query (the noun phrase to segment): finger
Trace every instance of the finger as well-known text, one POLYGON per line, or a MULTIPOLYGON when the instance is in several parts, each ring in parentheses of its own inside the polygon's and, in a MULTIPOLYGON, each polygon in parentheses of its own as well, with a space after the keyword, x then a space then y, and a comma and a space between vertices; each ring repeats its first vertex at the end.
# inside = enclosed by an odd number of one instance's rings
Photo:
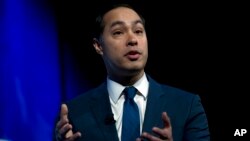
POLYGON ((80 132, 76 132, 76 133, 72 135, 72 136, 68 138, 70 140, 68 141, 73 141, 81 137, 81 133, 80 132))
POLYGON ((141 138, 137 138, 136 141, 142 141, 141 138))
POLYGON ((161 139, 150 134, 146 132, 143 132, 141 136, 142 137, 147 139, 151 141, 161 141, 161 139))
POLYGON ((66 104, 62 104, 61 107, 60 118, 62 119, 63 118, 67 119, 68 113, 68 109, 66 104))
POLYGON ((73 132, 74 131, 70 130, 65 134, 65 138, 71 138, 69 137, 73 136, 73 132))
POLYGON ((64 118, 65 119, 61 119, 57 122, 56 127, 57 131, 58 130, 64 126, 65 124, 69 123, 69 120, 64 118))
MULTIPOLYGON (((65 138, 66 138, 66 134, 70 131, 72 132, 72 125, 71 124, 69 124, 68 123, 63 126, 62 128, 59 129, 59 134, 65 138)), ((67 135, 68 138, 70 136, 70 134, 67 135)), ((72 135, 72 134, 71 135, 72 135)))
POLYGON ((153 127, 153 129, 152 129, 154 133, 155 133, 161 137, 159 138, 164 138, 164 139, 168 137, 168 131, 165 129, 166 130, 162 129, 161 129, 157 127, 153 127))
POLYGON ((60 119, 57 123, 56 128, 58 130, 63 127, 63 126, 69 122, 68 117, 67 119, 68 109, 66 105, 67 104, 62 104, 61 106, 60 119))
POLYGON ((164 127, 169 128, 167 127, 171 127, 170 119, 166 112, 163 112, 162 115, 162 119, 164 123, 164 127))

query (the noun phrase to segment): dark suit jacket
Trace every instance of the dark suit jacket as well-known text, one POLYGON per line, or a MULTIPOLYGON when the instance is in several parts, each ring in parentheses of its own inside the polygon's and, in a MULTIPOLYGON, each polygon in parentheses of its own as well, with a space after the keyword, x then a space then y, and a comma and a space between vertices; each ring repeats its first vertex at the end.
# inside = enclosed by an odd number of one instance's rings
MULTIPOLYGON (((143 127, 143 131, 151 133, 151 129, 155 126, 159 127, 163 127, 163 123, 161 117, 162 112, 166 111, 171 120, 172 130, 174 141, 209 141, 210 139, 208 124, 207 120, 202 104, 201 104, 199 96, 183 91, 179 89, 164 85, 158 83, 148 76, 149 84, 149 90, 147 103, 144 122, 143 127)), ((69 111, 69 118, 74 128, 73 131, 79 131, 83 134, 79 141, 118 141, 117 131, 115 126, 115 122, 112 121, 112 112, 106 83, 103 83, 102 85, 79 96, 72 100, 67 103, 69 111)))

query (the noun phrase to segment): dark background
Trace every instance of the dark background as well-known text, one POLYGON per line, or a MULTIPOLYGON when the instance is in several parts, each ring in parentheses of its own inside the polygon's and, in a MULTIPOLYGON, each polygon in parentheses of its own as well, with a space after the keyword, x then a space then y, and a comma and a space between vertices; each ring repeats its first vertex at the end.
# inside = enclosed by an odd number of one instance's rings
MULTIPOLYGON (((248 85, 249 75, 248 63, 249 53, 246 48, 249 48, 247 27, 247 10, 244 3, 224 2, 213 2, 209 1, 199 2, 165 2, 149 1, 145 2, 137 0, 138 1, 127 1, 138 9, 146 19, 146 28, 149 44, 149 58, 146 71, 150 76, 159 82, 177 87, 194 93, 200 95, 208 118, 212 141, 218 141, 227 139, 234 140, 245 140, 249 135, 242 137, 235 137, 233 136, 236 129, 249 129, 248 119, 249 107, 248 99, 246 98, 249 93, 248 85)), ((91 88, 98 86, 102 81, 106 79, 106 72, 104 65, 100 56, 96 54, 91 44, 91 28, 93 28, 93 21, 98 10, 110 1, 103 2, 95 0, 78 2, 74 1, 58 0, 54 0, 53 5, 57 19, 57 25, 59 33, 61 60, 61 66, 64 71, 62 75, 63 79, 62 83, 65 87, 64 96, 63 100, 68 100, 66 86, 69 79, 66 75, 71 69, 75 74, 75 88, 74 93, 77 95, 91 88)))

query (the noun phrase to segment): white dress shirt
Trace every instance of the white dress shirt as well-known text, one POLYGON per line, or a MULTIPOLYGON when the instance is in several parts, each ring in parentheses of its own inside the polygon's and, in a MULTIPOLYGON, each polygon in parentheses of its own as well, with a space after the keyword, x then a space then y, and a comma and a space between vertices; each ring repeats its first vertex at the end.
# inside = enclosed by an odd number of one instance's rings
MULTIPOLYGON (((123 110, 123 105, 125 100, 124 97, 123 93, 122 93, 126 86, 124 86, 114 81, 107 78, 107 88, 109 95, 109 99, 110 99, 112 111, 114 115, 114 119, 116 122, 116 128, 118 132, 118 136, 120 141, 121 141, 122 122, 123 110)), ((149 87, 149 83, 146 77, 146 76, 145 72, 144 75, 133 85, 138 91, 135 97, 134 96, 134 100, 137 104, 139 109, 140 117, 140 132, 142 132, 142 127, 144 119, 145 112, 147 99, 148 91, 149 87)))

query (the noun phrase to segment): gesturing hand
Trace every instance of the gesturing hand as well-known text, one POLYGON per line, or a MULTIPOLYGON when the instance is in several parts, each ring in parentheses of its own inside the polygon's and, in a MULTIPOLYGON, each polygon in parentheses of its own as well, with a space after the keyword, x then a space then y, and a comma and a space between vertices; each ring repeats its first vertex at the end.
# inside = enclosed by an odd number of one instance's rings
POLYGON ((57 122, 55 131, 56 133, 56 137, 57 141, 73 141, 80 137, 81 137, 81 133, 79 132, 73 133, 72 128, 73 128, 71 124, 69 123, 68 116, 68 109, 66 105, 67 104, 63 104, 61 105, 60 120, 57 122))
POLYGON ((142 141, 144 139, 148 139, 150 141, 173 141, 172 134, 172 129, 170 121, 170 119, 167 114, 168 113, 164 112, 162 114, 162 118, 164 125, 164 127, 162 129, 157 127, 153 127, 152 130, 152 131, 158 135, 160 136, 158 137, 157 137, 149 133, 145 132, 142 133, 141 138, 137 138, 137 140, 135 141, 142 141))

